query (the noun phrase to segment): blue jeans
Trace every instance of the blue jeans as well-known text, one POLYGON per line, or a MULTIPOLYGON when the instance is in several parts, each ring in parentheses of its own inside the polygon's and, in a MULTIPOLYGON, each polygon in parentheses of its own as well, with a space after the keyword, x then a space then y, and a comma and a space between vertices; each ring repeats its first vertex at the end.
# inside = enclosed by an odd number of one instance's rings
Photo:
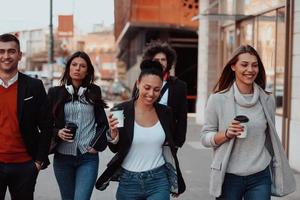
POLYGON ((271 198, 271 179, 270 170, 268 166, 266 169, 257 173, 251 175, 245 176, 239 176, 232 174, 226 173, 222 188, 222 195, 216 200, 242 200, 243 197, 244 199, 245 200, 252 200, 256 199, 263 200, 270 200, 271 198))
POLYGON ((98 154, 84 153, 86 154, 79 154, 76 156, 58 154, 57 152, 54 157, 54 162, 53 164, 55 176, 60 190, 62 200, 89 200, 91 196, 97 176, 98 172, 99 160, 98 154))
POLYGON ((166 169, 164 165, 149 171, 141 172, 132 172, 122 169, 122 173, 120 177, 120 180, 116 196, 117 200, 170 200, 170 188, 166 169))

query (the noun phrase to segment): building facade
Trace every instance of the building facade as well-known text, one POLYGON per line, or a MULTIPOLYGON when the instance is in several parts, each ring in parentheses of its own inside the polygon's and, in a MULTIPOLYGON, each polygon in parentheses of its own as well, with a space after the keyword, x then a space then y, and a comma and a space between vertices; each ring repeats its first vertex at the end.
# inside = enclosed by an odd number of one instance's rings
POLYGON ((115 39, 114 35, 113 26, 101 26, 94 32, 82 35, 78 35, 74 37, 72 42, 73 46, 73 51, 78 50, 85 51, 89 55, 96 70, 96 75, 99 75, 101 80, 112 80, 115 78, 117 70, 116 63, 116 56, 117 52, 115 43, 115 39))
POLYGON ((300 40, 300 23, 299 19, 300 11, 300 2, 293 0, 201 0, 198 18, 199 22, 198 81, 198 87, 196 108, 197 116, 197 122, 203 123, 204 119, 204 111, 207 99, 217 81, 221 71, 234 49, 243 44, 249 44, 255 47, 259 53, 266 69, 267 81, 267 90, 273 93, 276 99, 276 127, 280 138, 289 158, 290 164, 295 170, 300 171, 300 149, 297 141, 300 141, 300 134, 296 131, 300 129, 300 90, 296 88, 300 83, 300 70, 296 63, 300 61, 300 47, 296 45, 300 40))
POLYGON ((45 28, 45 29, 41 28, 42 29, 39 29, 24 30, 17 32, 18 38, 19 36, 21 51, 23 52, 23 56, 22 60, 25 62, 21 62, 20 65, 21 70, 28 70, 37 71, 42 69, 42 67, 43 63, 47 62, 47 54, 48 40, 47 36, 49 31, 45 28))
POLYGON ((197 73, 198 37, 197 32, 198 26, 198 22, 192 20, 192 17, 198 14, 198 1, 192 0, 115 0, 115 36, 119 50, 117 56, 118 60, 126 66, 127 70, 127 85, 132 88, 136 81, 139 71, 139 66, 145 45, 153 40, 159 40, 168 42, 175 50, 177 54, 177 61, 174 72, 176 76, 187 83, 188 87, 188 100, 190 112, 195 112, 195 103, 197 88, 197 73))

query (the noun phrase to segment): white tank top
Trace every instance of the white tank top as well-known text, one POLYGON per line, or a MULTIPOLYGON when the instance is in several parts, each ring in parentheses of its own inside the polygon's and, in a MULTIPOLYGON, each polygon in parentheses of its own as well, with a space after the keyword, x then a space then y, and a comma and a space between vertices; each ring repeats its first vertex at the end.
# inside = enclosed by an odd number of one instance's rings
POLYGON ((161 166, 165 163, 162 153, 162 147, 165 140, 165 134, 163 129, 159 121, 152 127, 143 127, 135 122, 134 125, 134 134, 132 143, 129 151, 122 164, 123 168, 129 171, 138 172, 148 171, 161 166))

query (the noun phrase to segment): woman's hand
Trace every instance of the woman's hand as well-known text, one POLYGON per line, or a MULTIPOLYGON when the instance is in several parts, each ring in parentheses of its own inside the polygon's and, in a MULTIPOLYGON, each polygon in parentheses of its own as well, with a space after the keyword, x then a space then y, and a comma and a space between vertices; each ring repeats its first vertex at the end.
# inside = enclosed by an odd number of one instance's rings
POLYGON ((244 128, 243 127, 240 123, 239 121, 233 120, 229 125, 226 131, 225 132, 223 131, 217 133, 214 137, 215 144, 220 145, 231 140, 231 139, 240 135, 244 128))
POLYGON ((89 153, 95 154, 99 152, 97 151, 92 147, 90 147, 87 149, 89 153))
POLYGON ((179 196, 180 195, 176 193, 172 193, 171 196, 174 198, 178 198, 179 196))
POLYGON ((118 118, 113 118, 113 114, 109 114, 108 121, 110 129, 110 135, 113 140, 118 136, 119 132, 117 126, 118 122, 119 123, 117 119, 118 118))
POLYGON ((240 123, 239 121, 234 120, 230 123, 232 124, 229 124, 227 131, 225 134, 227 135, 225 136, 231 139, 240 135, 241 135, 241 132, 243 132, 244 128, 240 123))
POLYGON ((58 137, 62 139, 64 141, 69 141, 71 140, 73 135, 71 133, 70 135, 70 130, 66 128, 63 128, 59 130, 58 133, 58 137))

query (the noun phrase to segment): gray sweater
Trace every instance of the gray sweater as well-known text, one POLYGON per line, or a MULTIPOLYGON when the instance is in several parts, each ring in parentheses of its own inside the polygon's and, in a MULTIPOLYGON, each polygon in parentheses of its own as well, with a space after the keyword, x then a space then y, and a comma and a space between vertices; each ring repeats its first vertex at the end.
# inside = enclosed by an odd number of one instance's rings
MULTIPOLYGON (((216 145, 214 141, 214 136, 219 131, 225 131, 231 121, 235 116, 234 108, 235 103, 234 100, 233 89, 232 87, 227 91, 210 95, 205 112, 205 123, 203 124, 203 128, 201 132, 201 139, 203 146, 210 147, 213 149, 213 160, 211 165, 210 184, 210 194, 216 197, 220 197, 224 178, 228 165, 228 164, 234 144, 237 139, 233 139, 220 145, 216 145)), ((291 170, 283 148, 275 128, 275 101, 274 96, 267 94, 260 87, 259 92, 259 100, 262 106, 265 117, 267 121, 267 129, 266 146, 272 157, 270 168, 272 175, 272 195, 283 196, 295 191, 296 185, 292 170, 291 170)))
MULTIPOLYGON (((247 138, 237 138, 233 147, 226 172, 241 176, 245 176, 253 174, 263 170, 268 166, 271 160, 270 154, 265 146, 266 135, 265 133, 267 126, 267 122, 261 105, 258 100, 255 105, 249 108, 246 108, 236 104, 236 109, 237 115, 245 115, 249 118, 249 122, 247 124, 247 138)), ((251 101, 253 95, 243 95, 247 101, 251 101)))

